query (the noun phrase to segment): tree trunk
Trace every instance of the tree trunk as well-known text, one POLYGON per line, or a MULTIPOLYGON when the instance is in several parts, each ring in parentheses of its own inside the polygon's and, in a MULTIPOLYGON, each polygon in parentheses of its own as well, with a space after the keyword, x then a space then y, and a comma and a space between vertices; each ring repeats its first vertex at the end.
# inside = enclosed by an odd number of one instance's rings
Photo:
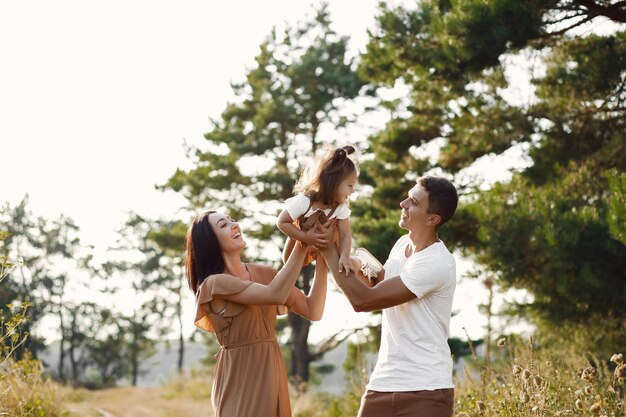
MULTIPOLYGON (((289 373, 293 380, 298 390, 306 390, 306 383, 309 379, 310 354, 309 350, 308 341, 309 330, 311 325, 310 321, 294 313, 290 312, 288 316, 289 324, 292 330, 291 359, 291 364, 289 373)), ((314 273, 314 264, 303 267, 300 279, 298 281, 297 286, 306 294, 308 294, 312 277, 314 273)))
POLYGON ((63 317, 62 308, 62 301, 59 304, 59 312, 60 326, 61 338, 59 344, 59 355, 58 374, 59 381, 66 382, 64 370, 65 354, 65 335, 66 335, 63 317))
POLYGON ((139 340, 138 332, 139 334, 138 324, 133 320, 137 319, 135 312, 131 325, 132 333, 132 339, 130 349, 130 355, 131 377, 131 382, 132 386, 136 386, 137 384, 139 369, 139 340))
POLYGON ((289 313, 289 322, 293 332, 293 344, 292 349, 290 374, 299 391, 303 389, 302 383, 308 382, 309 378, 309 365, 310 359, 308 344, 308 337, 310 326, 310 321, 294 313, 289 313))
POLYGON ((71 317, 70 330, 69 357, 70 363, 71 365, 72 377, 75 384, 78 380, 78 362, 76 359, 76 339, 77 327, 76 322, 78 318, 78 313, 75 309, 70 317, 71 317))
POLYGON ((182 288, 179 286, 178 295, 177 315, 179 326, 179 333, 180 335, 179 340, 178 363, 178 370, 180 374, 183 370, 184 356, 184 348, 185 350, 184 341, 183 331, 182 310, 182 288))

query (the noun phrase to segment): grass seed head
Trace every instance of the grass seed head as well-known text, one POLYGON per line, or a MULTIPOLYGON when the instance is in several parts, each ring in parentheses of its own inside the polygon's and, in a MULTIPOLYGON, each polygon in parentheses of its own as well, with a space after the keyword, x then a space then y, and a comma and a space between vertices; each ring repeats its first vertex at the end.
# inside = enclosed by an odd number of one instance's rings
POLYGON ((618 366, 617 366, 614 372, 614 375, 615 379, 622 380, 626 379, 626 364, 622 364, 618 366))
POLYGON ((593 414, 598 414, 600 411, 602 406, 601 402, 596 402, 590 407, 589 411, 593 414))
POLYGON ((588 383, 594 383, 597 377, 597 370, 593 367, 589 366, 581 370, 579 370, 579 378, 588 383))
POLYGON ((577 399, 575 402, 575 406, 577 410, 582 410, 583 408, 583 404, 581 399, 577 399))
POLYGON ((620 352, 619 354, 613 354, 610 359, 610 361, 615 363, 619 365, 623 363, 623 356, 620 352))
POLYGON ((526 391, 525 390, 521 390, 519 394, 519 399, 521 403, 526 403, 529 401, 529 397, 526 391))

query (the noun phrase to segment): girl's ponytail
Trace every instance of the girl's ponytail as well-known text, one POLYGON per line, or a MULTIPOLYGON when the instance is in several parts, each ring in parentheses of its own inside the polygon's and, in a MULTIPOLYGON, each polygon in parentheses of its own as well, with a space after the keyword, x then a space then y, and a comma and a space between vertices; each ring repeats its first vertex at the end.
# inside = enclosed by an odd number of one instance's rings
POLYGON ((355 152, 355 148, 351 145, 347 145, 340 148, 335 149, 333 157, 333 162, 337 163, 339 162, 343 163, 347 157, 355 152))

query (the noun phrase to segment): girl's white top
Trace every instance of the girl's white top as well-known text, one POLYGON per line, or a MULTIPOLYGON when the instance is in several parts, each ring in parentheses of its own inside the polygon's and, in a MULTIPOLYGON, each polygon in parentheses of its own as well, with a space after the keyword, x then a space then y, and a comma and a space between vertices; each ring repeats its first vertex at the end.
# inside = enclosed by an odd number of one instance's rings
MULTIPOLYGON (((327 215, 331 212, 331 208, 325 209, 324 210, 311 208, 307 210, 310 205, 310 198, 303 194, 298 194, 286 200, 285 201, 285 206, 293 221, 305 213, 305 218, 306 218, 318 211, 322 211, 327 215)), ((330 218, 343 219, 350 217, 351 211, 346 203, 342 203, 334 211, 330 218)))
POLYGON ((367 388, 375 391, 392 392, 453 388, 453 363, 450 350, 447 343, 454 291, 456 286, 456 261, 441 240, 406 258, 405 250, 410 241, 408 235, 404 235, 395 244, 385 265, 385 280, 399 275, 403 283, 417 297, 407 302, 390 308, 383 309, 382 320, 382 335, 377 364, 371 376, 367 388))

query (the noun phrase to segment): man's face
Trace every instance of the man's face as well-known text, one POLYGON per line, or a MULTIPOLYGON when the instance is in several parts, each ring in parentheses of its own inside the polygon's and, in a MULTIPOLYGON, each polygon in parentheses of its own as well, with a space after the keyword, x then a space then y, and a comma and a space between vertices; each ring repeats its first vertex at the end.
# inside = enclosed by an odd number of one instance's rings
POLYGON ((417 230, 422 228, 428 224, 428 220, 432 215, 428 213, 428 192, 418 183, 410 190, 409 190, 407 198, 400 203, 402 209, 401 218, 399 223, 400 227, 406 230, 417 230))

